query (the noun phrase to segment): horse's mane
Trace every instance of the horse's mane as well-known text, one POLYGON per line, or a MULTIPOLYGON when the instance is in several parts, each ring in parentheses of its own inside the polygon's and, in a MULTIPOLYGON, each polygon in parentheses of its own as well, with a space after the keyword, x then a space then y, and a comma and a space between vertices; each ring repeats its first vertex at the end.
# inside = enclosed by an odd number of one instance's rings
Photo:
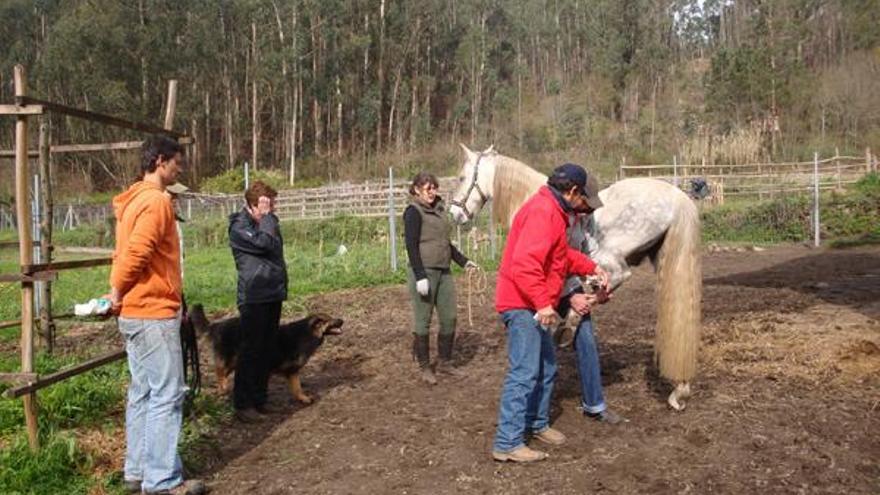
POLYGON ((498 154, 495 158, 495 168, 493 190, 493 211, 495 219, 498 223, 509 226, 515 214, 522 204, 543 185, 547 182, 547 176, 537 171, 525 164, 515 159, 498 154))

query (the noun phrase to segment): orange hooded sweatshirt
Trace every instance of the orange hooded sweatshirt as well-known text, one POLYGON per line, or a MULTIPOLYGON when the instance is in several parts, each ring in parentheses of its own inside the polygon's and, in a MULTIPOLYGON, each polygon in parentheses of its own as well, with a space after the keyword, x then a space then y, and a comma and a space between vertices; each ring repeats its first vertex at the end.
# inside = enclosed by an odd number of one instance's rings
POLYGON ((131 186, 128 190, 116 196, 112 201, 116 222, 116 244, 110 278, 111 286, 117 288, 122 298, 121 316, 142 319, 158 319, 175 317, 181 305, 181 273, 179 240, 171 198, 156 185, 148 182, 140 181, 131 186))

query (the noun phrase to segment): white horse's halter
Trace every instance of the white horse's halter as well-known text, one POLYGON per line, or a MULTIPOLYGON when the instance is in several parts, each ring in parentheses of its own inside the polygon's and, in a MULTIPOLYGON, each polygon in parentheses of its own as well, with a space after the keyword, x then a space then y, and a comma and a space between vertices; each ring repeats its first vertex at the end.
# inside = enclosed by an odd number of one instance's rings
POLYGON ((475 163, 472 181, 462 199, 460 200, 453 198, 450 202, 451 205, 459 207, 465 214, 468 221, 472 220, 474 215, 467 208, 466 204, 474 188, 480 196, 482 203, 485 204, 490 197, 484 193, 478 182, 478 166, 484 154, 483 152, 479 152, 475 163))

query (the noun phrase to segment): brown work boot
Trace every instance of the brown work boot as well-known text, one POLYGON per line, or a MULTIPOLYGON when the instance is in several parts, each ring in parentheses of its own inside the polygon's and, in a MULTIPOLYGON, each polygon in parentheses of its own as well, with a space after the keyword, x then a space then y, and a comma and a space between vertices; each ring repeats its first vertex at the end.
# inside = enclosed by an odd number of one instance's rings
POLYGON ((544 452, 532 449, 526 446, 522 446, 509 452, 503 452, 493 451, 492 455, 494 460, 502 462, 529 463, 541 461, 546 459, 549 455, 544 452))
POLYGON ((533 432, 532 437, 545 443, 552 445, 560 445, 564 444, 566 440, 566 436, 558 430, 549 427, 540 432, 534 433, 533 432))

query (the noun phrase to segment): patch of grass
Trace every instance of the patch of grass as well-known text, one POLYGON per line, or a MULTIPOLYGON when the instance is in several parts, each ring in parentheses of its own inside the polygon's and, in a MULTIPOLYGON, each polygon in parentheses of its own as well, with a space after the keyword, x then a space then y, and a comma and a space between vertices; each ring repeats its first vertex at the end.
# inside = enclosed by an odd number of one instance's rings
MULTIPOLYGON (((802 242, 812 238, 812 197, 808 195, 782 197, 773 201, 751 202, 738 202, 705 210, 702 215, 703 233, 704 240, 761 243, 788 242, 802 242)), ((869 174, 845 191, 822 194, 820 198, 820 235, 822 239, 830 240, 832 245, 856 245, 880 237, 880 175, 869 174)))
POLYGON ((93 483, 89 475, 90 461, 87 455, 77 448, 76 439, 70 433, 56 432, 46 432, 41 437, 41 449, 35 453, 30 451, 26 436, 22 431, 11 437, 8 444, 0 452, 0 493, 11 495, 15 494, 30 495, 86 493, 93 483))

